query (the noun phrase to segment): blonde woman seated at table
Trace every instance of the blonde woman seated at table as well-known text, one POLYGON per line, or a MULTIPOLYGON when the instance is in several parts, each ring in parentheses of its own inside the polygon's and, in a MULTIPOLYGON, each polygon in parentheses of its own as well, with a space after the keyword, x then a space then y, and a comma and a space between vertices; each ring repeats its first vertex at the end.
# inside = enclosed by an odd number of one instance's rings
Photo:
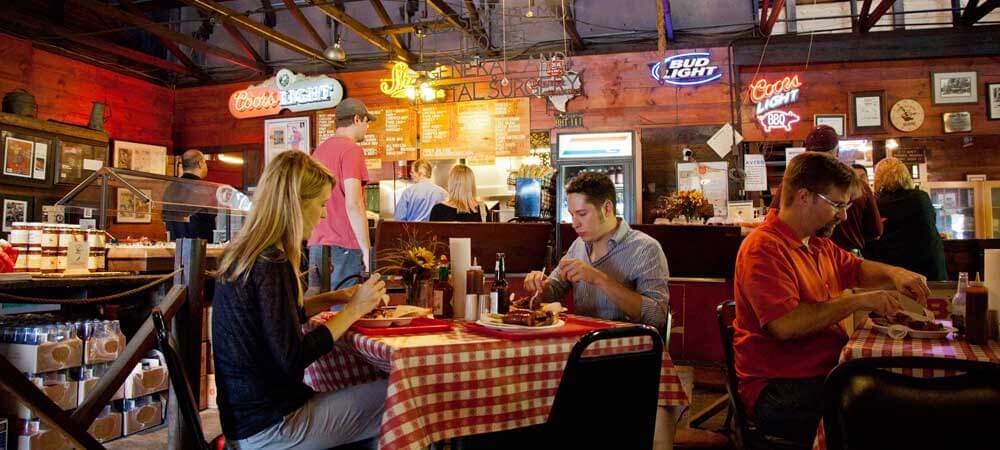
POLYGON ((449 173, 448 190, 448 197, 445 201, 434 206, 431 210, 429 221, 485 222, 485 210, 477 198, 475 175, 468 166, 461 164, 456 164, 449 173))
POLYGON ((303 299, 302 275, 302 245, 326 211, 326 203, 336 182, 327 169, 302 152, 286 151, 276 156, 268 165, 263 175, 245 226, 225 250, 219 265, 212 320, 220 418, 224 434, 241 449, 323 449, 374 438, 379 430, 387 385, 384 380, 332 392, 315 393, 303 383, 304 369, 322 355, 329 352, 353 322, 372 310, 385 295, 385 286, 377 274, 362 285, 303 299), (304 336, 300 328, 307 316, 329 310, 331 304, 347 303, 343 310, 304 336))

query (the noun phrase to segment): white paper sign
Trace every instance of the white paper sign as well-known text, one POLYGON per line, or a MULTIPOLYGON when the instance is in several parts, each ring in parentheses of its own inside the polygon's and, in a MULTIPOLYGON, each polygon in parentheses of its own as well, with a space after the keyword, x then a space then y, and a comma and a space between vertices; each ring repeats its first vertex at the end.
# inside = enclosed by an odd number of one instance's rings
POLYGON ((804 147, 790 147, 785 149, 786 167, 794 157, 805 152, 806 151, 804 147))
POLYGON ((103 167, 103 161, 99 160, 89 159, 84 159, 83 166, 84 170, 97 170, 103 167))
POLYGON ((742 142, 743 138, 740 133, 734 130, 730 123, 728 123, 722 127, 707 141, 707 144, 718 154, 720 158, 725 158, 731 151, 733 146, 742 142))
POLYGON ((767 191, 767 180, 765 160, 763 155, 757 154, 749 154, 745 156, 745 182, 744 191, 767 191))
POLYGON ((678 190, 694 190, 701 191, 707 200, 713 205, 716 217, 726 217, 727 211, 726 206, 728 199, 728 161, 718 162, 682 163, 677 163, 678 183, 678 190))
POLYGON ((90 252, 90 247, 88 241, 70 241, 67 247, 67 255, 66 272, 88 272, 88 260, 90 252))
POLYGON ((43 180, 46 178, 47 161, 48 152, 46 143, 35 143, 34 150, 34 160, 32 161, 33 167, 33 178, 43 180))
POLYGON ((96 229, 96 219, 80 219, 79 224, 82 229, 96 229))

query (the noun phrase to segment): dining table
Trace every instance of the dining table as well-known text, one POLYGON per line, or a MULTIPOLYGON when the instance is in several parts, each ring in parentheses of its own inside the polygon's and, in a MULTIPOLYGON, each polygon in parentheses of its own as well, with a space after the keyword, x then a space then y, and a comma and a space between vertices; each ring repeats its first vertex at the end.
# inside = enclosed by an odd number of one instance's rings
MULTIPOLYGON (((853 333, 841 353, 840 362, 863 358, 880 357, 896 357, 900 356, 938 358, 949 358, 990 362, 1000 364, 1000 343, 993 339, 982 345, 970 344, 962 339, 956 337, 954 333, 949 333, 945 337, 931 338, 916 338, 909 336, 899 339, 892 338, 872 328, 872 323, 868 322, 853 333)), ((908 376, 921 377, 940 377, 957 375, 950 371, 940 369, 920 368, 901 368, 892 370, 908 376)), ((826 439, 824 427, 821 420, 813 444, 813 450, 826 450, 826 439)), ((938 321, 947 328, 951 326, 950 321, 938 321)))
MULTIPOLYGON (((449 321, 445 330, 412 334, 387 334, 383 331, 352 327, 329 354, 323 356, 306 369, 304 382, 317 392, 327 392, 388 377, 388 384, 378 446, 384 450, 424 449, 433 443, 476 434, 501 431, 541 424, 546 421, 571 351, 581 336, 589 330, 635 325, 566 314, 565 321, 574 327, 575 332, 545 333, 530 336, 494 332, 470 322, 449 321)), ((661 365, 657 404, 661 407, 682 407, 690 403, 665 347, 661 365)), ((583 356, 636 352, 652 348, 648 337, 631 337, 596 341, 583 356)))

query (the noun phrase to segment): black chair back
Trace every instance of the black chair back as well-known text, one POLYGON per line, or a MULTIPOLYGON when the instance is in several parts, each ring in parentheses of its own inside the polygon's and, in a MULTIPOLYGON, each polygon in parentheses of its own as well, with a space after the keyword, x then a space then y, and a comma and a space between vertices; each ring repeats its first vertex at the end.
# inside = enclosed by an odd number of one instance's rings
POLYGON ((856 450, 898 448, 910 450, 935 449, 981 449, 997 447, 996 428, 1000 423, 1000 364, 941 358, 909 357, 886 357, 851 360, 836 367, 827 378, 824 388, 824 422, 827 450, 856 450), (960 375, 928 378, 910 376, 886 370, 897 369, 937 369, 960 375))
MULTIPOLYGON (((654 328, 647 326, 633 326, 592 331, 580 339, 574 347, 565 368, 544 433, 552 448, 583 448, 650 449, 653 442, 663 348, 663 340, 654 328), (584 357, 584 351, 599 341, 629 337, 648 337, 649 348, 637 352, 584 357)), ((640 339, 644 346, 647 339, 640 339)))
POLYGON ((730 407, 735 425, 733 441, 738 449, 745 448, 745 436, 748 425, 748 421, 743 404, 738 392, 739 381, 735 369, 734 338, 734 325, 736 309, 734 300, 727 300, 717 306, 717 319, 724 356, 726 387, 730 401, 730 407))

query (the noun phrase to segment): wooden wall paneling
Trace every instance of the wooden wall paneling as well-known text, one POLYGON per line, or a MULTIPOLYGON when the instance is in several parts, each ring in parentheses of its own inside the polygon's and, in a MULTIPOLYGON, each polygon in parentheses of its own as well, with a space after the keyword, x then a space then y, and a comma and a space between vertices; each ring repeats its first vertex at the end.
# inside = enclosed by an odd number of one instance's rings
MULTIPOLYGON (((651 210, 656 208, 656 200, 662 195, 668 194, 677 190, 677 163, 682 161, 682 150, 689 147, 694 153, 693 157, 695 161, 707 162, 724 160, 705 143, 718 131, 722 124, 697 126, 683 126, 664 128, 642 128, 641 140, 643 155, 641 168, 642 176, 642 206, 644 223, 654 223, 651 210)), ((730 192, 730 198, 735 198, 736 192, 730 192)), ((731 157, 729 163, 733 164, 731 157)))

